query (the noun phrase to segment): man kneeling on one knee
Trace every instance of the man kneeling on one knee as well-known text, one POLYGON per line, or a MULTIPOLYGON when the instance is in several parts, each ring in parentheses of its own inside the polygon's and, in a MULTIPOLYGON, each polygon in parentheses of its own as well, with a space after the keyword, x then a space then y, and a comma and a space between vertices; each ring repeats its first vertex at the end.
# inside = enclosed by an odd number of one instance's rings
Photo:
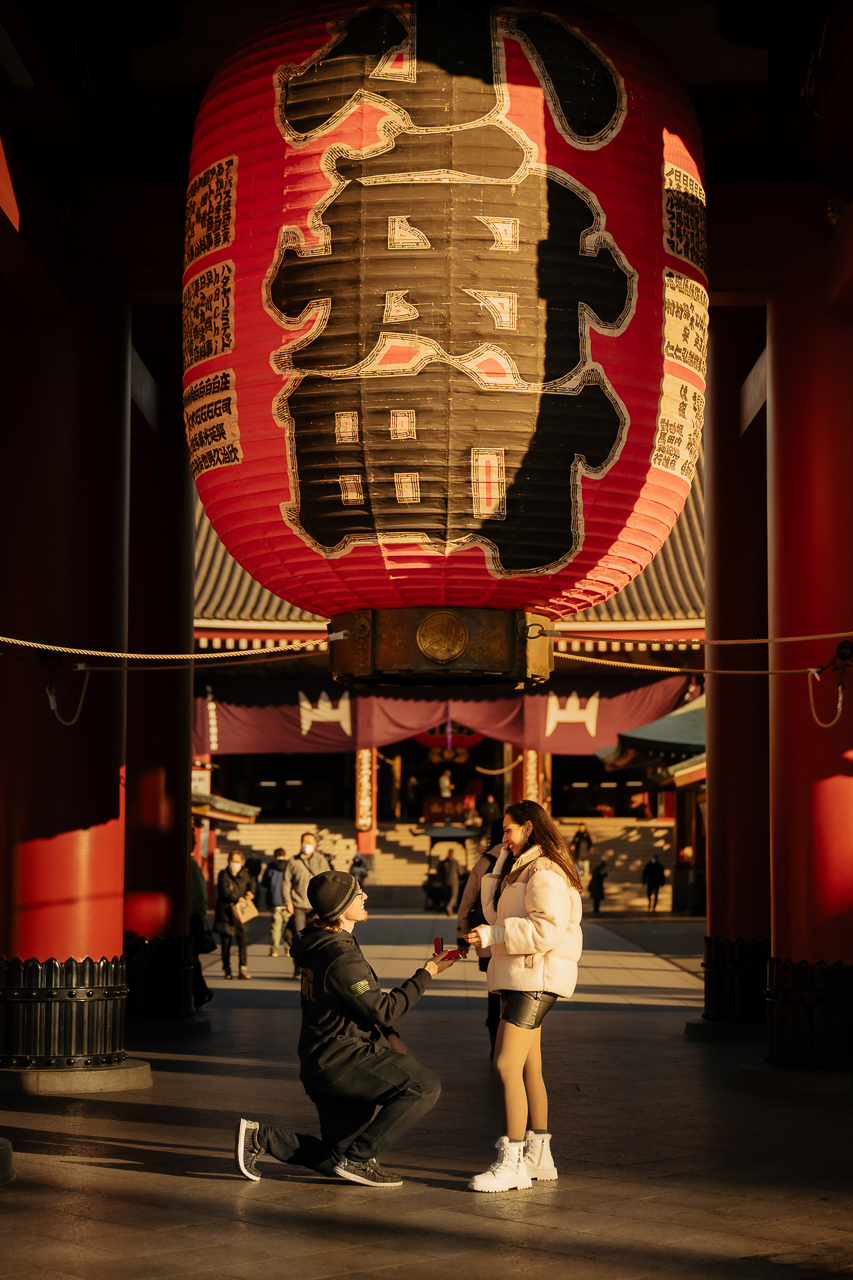
POLYGON ((252 1181, 260 1178, 256 1165, 265 1153, 287 1163, 370 1186, 395 1188, 403 1183, 376 1162, 381 1151, 395 1142, 436 1103, 440 1092, 439 1079, 408 1054, 393 1025, 422 997, 430 979, 456 962, 445 954, 427 959, 414 975, 389 993, 384 993, 353 935, 354 924, 367 919, 366 895, 355 878, 347 873, 332 871, 314 876, 307 891, 314 914, 291 948, 295 965, 302 970, 302 1027, 298 1046, 303 1084, 319 1115, 321 1138, 296 1133, 243 1118, 237 1125, 235 1158, 239 1172, 252 1181))

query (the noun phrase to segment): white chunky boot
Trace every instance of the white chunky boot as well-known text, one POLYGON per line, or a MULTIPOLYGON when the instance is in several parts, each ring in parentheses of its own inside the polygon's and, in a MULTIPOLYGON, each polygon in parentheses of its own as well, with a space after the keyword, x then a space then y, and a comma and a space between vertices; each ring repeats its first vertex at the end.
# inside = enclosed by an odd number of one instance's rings
POLYGON ((551 1137, 550 1133, 538 1134, 528 1129, 525 1135, 524 1146, 524 1163, 528 1174, 533 1180, 549 1181, 558 1179, 558 1173, 554 1164, 550 1149, 550 1141, 551 1137))
POLYGON ((467 1185, 471 1191, 493 1193, 519 1189, 529 1189, 532 1185, 531 1177, 526 1169, 524 1155, 525 1147, 523 1141, 512 1142, 504 1135, 495 1145, 499 1151, 499 1157, 486 1172, 475 1176, 467 1185))

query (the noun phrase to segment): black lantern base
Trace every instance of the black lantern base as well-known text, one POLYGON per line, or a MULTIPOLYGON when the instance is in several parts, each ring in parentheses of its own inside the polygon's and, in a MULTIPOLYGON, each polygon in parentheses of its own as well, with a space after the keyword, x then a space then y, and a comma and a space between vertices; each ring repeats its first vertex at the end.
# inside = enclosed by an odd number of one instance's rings
POLYGON ((360 611, 334 617, 329 624, 330 634, 346 632, 347 636, 332 643, 332 665, 334 678, 350 685, 373 682, 434 684, 439 682, 537 684, 547 680, 553 668, 553 647, 550 638, 542 633, 550 624, 546 617, 515 610, 431 606, 427 607, 360 611))
POLYGON ((704 1021, 714 1024, 751 1024, 764 1026, 766 1022, 766 1000, 767 966, 770 956, 770 939, 743 941, 706 937, 704 941, 704 962, 705 1008, 702 1016, 704 1021))
POLYGON ((821 962, 815 964, 770 958, 768 965, 767 994, 768 1028, 768 1052, 765 1063, 777 1067, 846 1073, 853 1072, 853 966, 838 962, 832 965, 821 962))

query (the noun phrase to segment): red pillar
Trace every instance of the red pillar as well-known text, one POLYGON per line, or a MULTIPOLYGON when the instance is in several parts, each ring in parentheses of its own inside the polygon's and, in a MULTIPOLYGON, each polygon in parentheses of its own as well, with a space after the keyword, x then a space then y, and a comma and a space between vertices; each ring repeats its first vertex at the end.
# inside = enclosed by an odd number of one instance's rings
MULTIPOLYGON (((707 936, 705 944, 705 1018, 711 1022, 763 1022, 766 1016, 764 994, 770 934, 770 854, 768 726, 768 677, 721 674, 733 670, 764 670, 767 666, 767 645, 721 646, 706 646, 707 739, 707 936)), ((740 390, 766 346, 765 307, 714 306, 711 315, 705 433, 706 633, 708 640, 767 637, 766 414, 763 410, 743 431, 740 390)))
MULTIPOLYGON (((193 653, 193 527, 194 493, 181 414, 180 315, 177 307, 149 307, 134 309, 134 341, 160 391, 158 412, 149 406, 149 418, 134 404, 131 420, 131 446, 129 635, 131 651, 147 653, 193 653)), ((127 734, 126 928, 144 937, 178 938, 189 934, 189 857, 192 840, 190 804, 190 766, 192 747, 192 664, 182 668, 131 672, 128 677, 127 734)))
MULTIPOLYGON (((0 531, 4 551, 0 583, 0 634, 23 639, 112 651, 126 649, 129 377, 129 313, 119 288, 89 275, 75 278, 75 310, 63 313, 40 313, 38 296, 27 305, 0 284, 6 418, 11 428, 5 433, 0 531)), ((109 958, 122 954, 123 802, 125 675, 121 670, 92 672, 79 718, 73 726, 58 723, 44 689, 53 680, 62 717, 72 718, 82 691, 83 676, 70 670, 69 662, 15 649, 20 658, 0 657, 0 704, 4 709, 0 746, 0 953, 25 959, 109 958)))
POLYGON ((89 828, 62 832, 52 837, 19 842, 14 848, 12 889, 9 902, 7 954, 44 961, 53 958, 111 958, 122 954, 122 939, 124 812, 124 776, 118 788, 119 816, 89 828))
MULTIPOLYGON (((849 553, 853 441, 849 411, 853 398, 853 324, 849 315, 829 311, 833 280, 824 192, 816 188, 805 196, 778 288, 768 311, 770 392, 768 407, 770 634, 778 637, 841 631, 853 636, 853 558, 849 553)), ((811 716, 805 675, 785 675, 770 679, 770 728, 772 844, 772 959, 770 969, 770 1061, 783 1065, 852 1065, 850 1044, 843 1048, 844 1035, 853 1038, 853 855, 853 708, 849 703, 835 728, 820 729, 811 716), (810 989, 806 1000, 790 999, 790 991, 803 984, 810 989), (833 980, 821 966, 844 965, 833 980), (831 980, 837 990, 821 994, 831 980)), ((771 646, 772 668, 801 668, 826 664, 836 649, 835 639, 771 646)), ((836 681, 828 673, 817 687, 816 701, 821 720, 830 721, 836 712, 836 681)))

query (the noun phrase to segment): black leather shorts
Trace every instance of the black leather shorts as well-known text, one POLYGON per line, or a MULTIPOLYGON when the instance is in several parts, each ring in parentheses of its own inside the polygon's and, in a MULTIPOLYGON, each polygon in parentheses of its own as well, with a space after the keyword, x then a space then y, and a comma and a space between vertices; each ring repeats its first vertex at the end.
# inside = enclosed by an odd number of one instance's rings
POLYGON ((555 994, 546 992, 518 991, 500 991, 501 1005, 501 1020, 524 1029, 539 1029, 544 1018, 558 998, 555 994))

